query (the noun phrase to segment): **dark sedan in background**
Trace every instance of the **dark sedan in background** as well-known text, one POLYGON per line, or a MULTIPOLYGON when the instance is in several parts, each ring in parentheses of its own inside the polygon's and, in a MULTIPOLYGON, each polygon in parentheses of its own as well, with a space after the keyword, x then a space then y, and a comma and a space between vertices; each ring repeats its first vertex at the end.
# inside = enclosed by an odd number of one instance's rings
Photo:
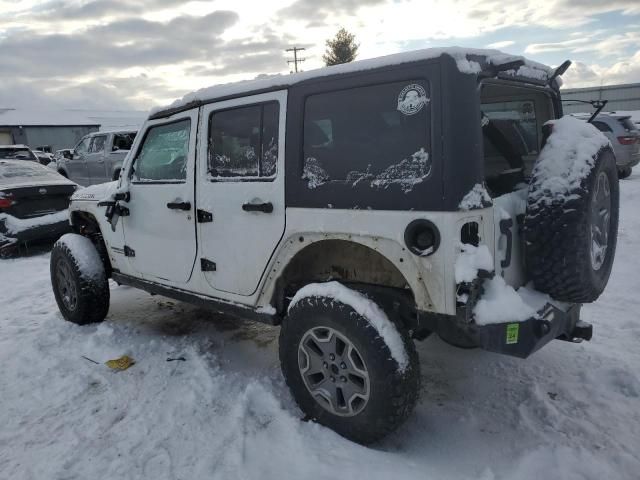
POLYGON ((35 162, 20 160, 0 160, 0 258, 12 256, 19 252, 20 246, 44 240, 55 239, 70 230, 67 210, 70 198, 78 187, 75 183, 63 177, 56 172, 35 162))

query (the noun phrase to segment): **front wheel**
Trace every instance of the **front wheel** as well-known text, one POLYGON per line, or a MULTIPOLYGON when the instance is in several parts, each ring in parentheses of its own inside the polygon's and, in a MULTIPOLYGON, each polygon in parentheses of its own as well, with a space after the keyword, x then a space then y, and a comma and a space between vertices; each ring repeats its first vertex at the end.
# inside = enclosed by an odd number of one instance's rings
POLYGON ((623 167, 618 170, 618 178, 621 179, 625 179, 629 177, 631 175, 632 171, 632 167, 623 167))
POLYGON ((65 320, 81 325, 103 321, 108 312, 110 297, 108 281, 102 260, 94 244, 87 238, 77 234, 65 234, 55 243, 51 253, 50 268, 51 280, 54 293, 59 309, 65 320))
POLYGON ((419 377, 419 366, 414 345, 405 330, 394 325, 384 316, 386 333, 381 335, 373 323, 350 306, 334 298, 319 296, 312 296, 299 300, 290 310, 282 325, 279 346, 281 367, 287 384, 300 408, 308 417, 332 429, 341 435, 362 444, 368 444, 379 440, 396 429, 411 413, 418 397, 419 377), (397 357, 398 348, 404 351, 404 362, 399 363, 397 357))

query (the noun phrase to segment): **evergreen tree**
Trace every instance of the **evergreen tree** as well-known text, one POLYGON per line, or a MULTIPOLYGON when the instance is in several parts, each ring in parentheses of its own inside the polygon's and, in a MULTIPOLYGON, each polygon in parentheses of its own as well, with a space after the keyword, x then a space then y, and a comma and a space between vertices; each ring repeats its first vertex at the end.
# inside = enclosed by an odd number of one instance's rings
POLYGON ((335 37, 326 41, 327 50, 323 56, 324 63, 328 66, 346 63, 353 61, 356 57, 359 46, 355 41, 355 35, 350 33, 342 27, 337 33, 335 37))

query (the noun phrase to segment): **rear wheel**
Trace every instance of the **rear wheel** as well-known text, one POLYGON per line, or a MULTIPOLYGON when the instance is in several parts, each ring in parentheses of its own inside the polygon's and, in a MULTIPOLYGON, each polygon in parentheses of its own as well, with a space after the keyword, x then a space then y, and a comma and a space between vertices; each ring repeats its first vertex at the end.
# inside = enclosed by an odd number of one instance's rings
POLYGON ((360 443, 367 444, 377 441, 396 429, 410 414, 417 400, 419 380, 419 366, 413 342, 402 328, 397 328, 401 341, 410 361, 402 372, 385 340, 371 324, 351 307, 328 297, 309 297, 302 299, 292 307, 281 328, 279 349, 282 370, 287 383, 297 403, 308 417, 332 429, 343 436, 360 443))
POLYGON ((99 254, 92 242, 88 238, 75 234, 66 234, 57 241, 52 250, 50 264, 51 281, 57 304, 64 318, 68 321, 81 325, 103 321, 108 312, 110 297, 109 287, 103 264, 99 254))

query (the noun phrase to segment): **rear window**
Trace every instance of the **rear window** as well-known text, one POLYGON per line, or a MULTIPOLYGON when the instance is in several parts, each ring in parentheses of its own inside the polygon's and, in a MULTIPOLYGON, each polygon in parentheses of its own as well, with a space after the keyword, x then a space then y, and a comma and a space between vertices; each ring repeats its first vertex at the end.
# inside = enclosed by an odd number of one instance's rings
POLYGON ((636 126, 635 126, 630 117, 626 117, 628 118, 624 118, 618 119, 618 121, 625 130, 626 131, 630 131, 637 130, 636 126))
POLYGON ((0 148, 0 158, 5 159, 19 160, 20 159, 33 160, 37 160, 34 154, 27 148, 5 148, 0 148))
POLYGON ((406 193, 428 176, 431 170, 430 107, 430 94, 428 81, 420 79, 369 86, 312 95, 306 99, 304 114, 303 167, 302 176, 308 187, 314 189, 326 183, 336 182, 353 186, 367 184, 375 188, 386 188, 392 184, 399 185, 406 193))

